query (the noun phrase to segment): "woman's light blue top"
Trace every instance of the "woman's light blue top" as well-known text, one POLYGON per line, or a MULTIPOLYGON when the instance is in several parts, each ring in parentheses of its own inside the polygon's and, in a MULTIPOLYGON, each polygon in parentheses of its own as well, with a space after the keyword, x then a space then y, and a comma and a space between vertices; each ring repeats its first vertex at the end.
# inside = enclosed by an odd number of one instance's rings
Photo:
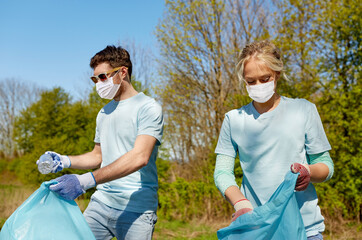
MULTIPOLYGON (((301 163, 307 163, 307 154, 311 155, 321 153, 330 150, 331 148, 324 131, 322 123, 315 105, 304 99, 293 99, 282 96, 279 104, 273 111, 260 114, 258 113, 252 103, 237 109, 231 111, 226 114, 220 133, 215 153, 229 156, 235 158, 238 153, 243 171, 243 180, 241 190, 245 196, 250 200, 254 207, 262 205, 267 202, 279 185, 283 182, 286 172, 290 170, 291 164, 296 162, 301 163)), ((324 220, 319 209, 317 195, 313 184, 310 184, 306 190, 301 192, 297 192, 296 196, 307 232, 308 236, 324 231, 324 220)))

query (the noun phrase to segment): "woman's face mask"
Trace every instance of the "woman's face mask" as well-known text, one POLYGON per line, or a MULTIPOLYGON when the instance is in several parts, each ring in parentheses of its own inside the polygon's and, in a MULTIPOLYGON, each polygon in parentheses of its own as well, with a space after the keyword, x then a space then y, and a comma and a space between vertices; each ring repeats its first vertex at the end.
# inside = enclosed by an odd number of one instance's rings
POLYGON ((113 99, 121 85, 121 83, 119 84, 114 84, 113 81, 113 77, 111 77, 104 81, 98 81, 96 84, 96 90, 100 97, 106 99, 113 99))
POLYGON ((271 99, 275 92, 276 77, 276 73, 267 67, 264 62, 258 59, 251 58, 251 60, 247 61, 244 66, 244 71, 243 73, 244 77, 244 81, 246 82, 246 88, 250 98, 252 98, 256 102, 260 103, 264 103, 271 99))
POLYGON ((256 85, 246 85, 246 88, 250 98, 251 98, 256 102, 260 103, 264 103, 268 101, 273 95, 275 91, 274 90, 274 84, 275 80, 269 82, 256 85))

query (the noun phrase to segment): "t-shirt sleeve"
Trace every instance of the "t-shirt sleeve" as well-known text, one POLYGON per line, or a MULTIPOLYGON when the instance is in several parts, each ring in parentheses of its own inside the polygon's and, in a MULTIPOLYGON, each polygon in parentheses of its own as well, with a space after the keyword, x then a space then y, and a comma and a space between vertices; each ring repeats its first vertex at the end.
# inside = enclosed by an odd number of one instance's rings
POLYGON ((157 141, 156 145, 160 145, 161 143, 163 132, 163 128, 164 122, 163 118, 162 109, 160 105, 155 101, 154 102, 147 104, 142 108, 140 110, 138 117, 138 129, 137 136, 142 135, 149 135, 154 137, 158 140, 157 141))
POLYGON ((215 153, 229 156, 235 158, 237 154, 237 147, 235 143, 233 142, 231 134, 230 118, 228 114, 226 114, 221 128, 219 136, 217 145, 215 151, 215 153))
POLYGON ((305 137, 305 144, 306 150, 308 154, 315 154, 331 150, 331 147, 329 143, 326 135, 319 115, 317 109, 315 105, 310 103, 308 105, 306 126, 305 137))

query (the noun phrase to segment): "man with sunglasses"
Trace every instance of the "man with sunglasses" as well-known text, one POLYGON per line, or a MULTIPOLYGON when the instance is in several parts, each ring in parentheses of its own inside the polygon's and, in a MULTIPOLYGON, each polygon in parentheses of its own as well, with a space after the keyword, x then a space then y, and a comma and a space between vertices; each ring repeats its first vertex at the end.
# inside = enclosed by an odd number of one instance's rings
POLYGON ((73 156, 68 156, 49 151, 45 153, 52 156, 53 162, 53 173, 60 171, 64 168, 85 169, 100 169, 80 175, 73 174, 69 175, 64 175, 56 179, 57 183, 50 186, 51 190, 68 200, 72 200, 84 193, 87 189, 97 186, 97 189, 93 195, 84 215, 96 238, 97 239, 110 239, 114 237, 118 239, 151 239, 155 224, 157 220, 156 212, 158 203, 157 193, 158 185, 157 171, 155 162, 163 131, 163 119, 161 106, 152 98, 136 91, 131 84, 132 65, 129 54, 124 48, 112 46, 108 46, 99 52, 91 59, 90 65, 95 74, 90 78, 96 85, 96 89, 101 98, 114 99, 103 107, 98 114, 96 124, 95 145, 92 151, 81 155, 73 156))

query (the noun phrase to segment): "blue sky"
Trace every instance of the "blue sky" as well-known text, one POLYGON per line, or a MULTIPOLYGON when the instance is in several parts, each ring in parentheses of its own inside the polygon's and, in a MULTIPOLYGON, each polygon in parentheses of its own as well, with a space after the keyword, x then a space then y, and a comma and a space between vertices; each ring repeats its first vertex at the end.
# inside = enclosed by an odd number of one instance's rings
POLYGON ((147 48, 155 48, 157 42, 154 33, 164 10, 164 0, 81 0, 0 0, 0 81, 6 79, 16 79, 20 81, 32 82, 43 88, 62 87, 76 99, 80 97, 82 90, 91 87, 88 76, 92 72, 89 66, 90 57, 110 44, 116 44, 130 40, 147 48))

